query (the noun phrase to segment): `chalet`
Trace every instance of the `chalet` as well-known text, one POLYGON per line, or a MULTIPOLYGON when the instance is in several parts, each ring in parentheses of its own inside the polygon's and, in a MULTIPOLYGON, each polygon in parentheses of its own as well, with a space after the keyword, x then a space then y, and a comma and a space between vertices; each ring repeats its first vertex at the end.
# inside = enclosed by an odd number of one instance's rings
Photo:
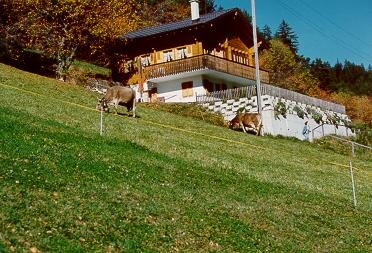
MULTIPOLYGON (((204 95, 210 92, 242 87, 255 84, 254 52, 253 48, 252 27, 242 12, 237 8, 199 15, 199 7, 198 0, 191 0, 191 18, 180 21, 142 29, 125 34, 120 37, 121 47, 127 58, 127 62, 132 62, 135 67, 131 71, 136 75, 135 82, 140 84, 138 88, 140 96, 143 101, 185 102, 196 102, 196 95, 204 95)), ((269 76, 268 72, 261 70, 260 75, 263 83, 269 83, 269 76)), ((260 40, 261 47, 265 44, 260 40)))
MULTIPOLYGON (((180 21, 142 29, 125 34, 119 39, 119 55, 126 55, 125 64, 128 73, 131 78, 129 83, 138 83, 137 98, 145 102, 195 102, 215 112, 221 113, 227 121, 232 119, 240 109, 252 112, 258 112, 255 83, 256 79, 255 73, 252 26, 243 13, 238 9, 223 10, 199 16, 198 0, 190 0, 191 6, 191 18, 180 21)), ((353 135, 347 125, 350 120, 346 114, 344 106, 325 101, 270 85, 269 72, 260 69, 261 81, 263 132, 267 134, 289 136, 304 139, 302 132, 304 124, 307 121, 312 133, 311 140, 330 134, 335 134, 347 136, 353 135)), ((266 42, 258 38, 260 48, 266 48, 266 42)))

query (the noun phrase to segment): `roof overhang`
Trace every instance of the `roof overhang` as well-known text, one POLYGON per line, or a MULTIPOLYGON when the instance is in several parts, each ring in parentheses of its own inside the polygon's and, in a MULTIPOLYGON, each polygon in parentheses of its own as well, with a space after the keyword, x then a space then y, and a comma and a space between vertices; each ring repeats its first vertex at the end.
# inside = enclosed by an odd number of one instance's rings
POLYGON ((198 21, 192 23, 190 19, 142 29, 124 35, 119 38, 123 52, 131 58, 146 53, 156 50, 157 51, 175 47, 182 45, 192 44, 196 41, 202 41, 205 48, 211 48, 224 41, 228 38, 234 38, 238 37, 249 47, 253 46, 252 33, 252 27, 245 15, 239 9, 235 8, 230 10, 210 14, 202 15, 198 21))

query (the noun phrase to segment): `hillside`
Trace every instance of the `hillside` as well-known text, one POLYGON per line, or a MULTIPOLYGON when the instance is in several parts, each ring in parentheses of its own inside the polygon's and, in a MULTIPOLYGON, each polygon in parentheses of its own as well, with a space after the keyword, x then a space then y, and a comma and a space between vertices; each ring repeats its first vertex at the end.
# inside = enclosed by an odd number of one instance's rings
POLYGON ((99 112, 95 110, 96 95, 80 87, 28 73, 0 64, 0 252, 24 251, 59 252, 79 251, 84 252, 146 252, 203 251, 244 252, 270 251, 315 252, 323 251, 342 252, 371 252, 372 206, 371 160, 355 159, 358 206, 353 208, 349 169, 339 165, 347 165, 350 158, 307 142, 269 137, 258 137, 237 132, 196 120, 142 106, 138 108, 138 118, 105 114, 105 135, 99 136, 99 112))

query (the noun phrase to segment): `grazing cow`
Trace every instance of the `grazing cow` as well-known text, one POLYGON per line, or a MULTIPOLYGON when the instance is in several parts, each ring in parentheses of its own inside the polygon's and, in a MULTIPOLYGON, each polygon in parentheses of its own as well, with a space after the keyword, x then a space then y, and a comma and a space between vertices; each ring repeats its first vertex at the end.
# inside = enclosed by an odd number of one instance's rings
POLYGON ((261 115, 257 113, 238 113, 229 123, 229 127, 232 128, 236 125, 239 125, 246 134, 246 128, 247 126, 249 130, 255 131, 256 135, 261 135, 262 121, 261 115))
POLYGON ((119 105, 127 107, 128 113, 131 109, 133 113, 133 117, 135 117, 135 95, 136 97, 135 91, 131 88, 130 87, 115 85, 117 86, 110 87, 107 91, 104 97, 99 100, 97 106, 97 110, 102 110, 106 112, 110 111, 109 110, 109 105, 114 105, 115 111, 117 115, 117 106, 119 105))

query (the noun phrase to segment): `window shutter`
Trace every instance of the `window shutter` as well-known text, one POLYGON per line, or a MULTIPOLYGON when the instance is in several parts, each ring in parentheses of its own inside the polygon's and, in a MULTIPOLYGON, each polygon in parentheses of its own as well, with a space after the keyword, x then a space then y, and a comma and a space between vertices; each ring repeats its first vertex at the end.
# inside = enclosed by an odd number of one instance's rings
POLYGON ((188 97, 193 96, 193 82, 191 81, 189 82, 185 82, 181 84, 182 88, 182 96, 184 97, 188 97))

